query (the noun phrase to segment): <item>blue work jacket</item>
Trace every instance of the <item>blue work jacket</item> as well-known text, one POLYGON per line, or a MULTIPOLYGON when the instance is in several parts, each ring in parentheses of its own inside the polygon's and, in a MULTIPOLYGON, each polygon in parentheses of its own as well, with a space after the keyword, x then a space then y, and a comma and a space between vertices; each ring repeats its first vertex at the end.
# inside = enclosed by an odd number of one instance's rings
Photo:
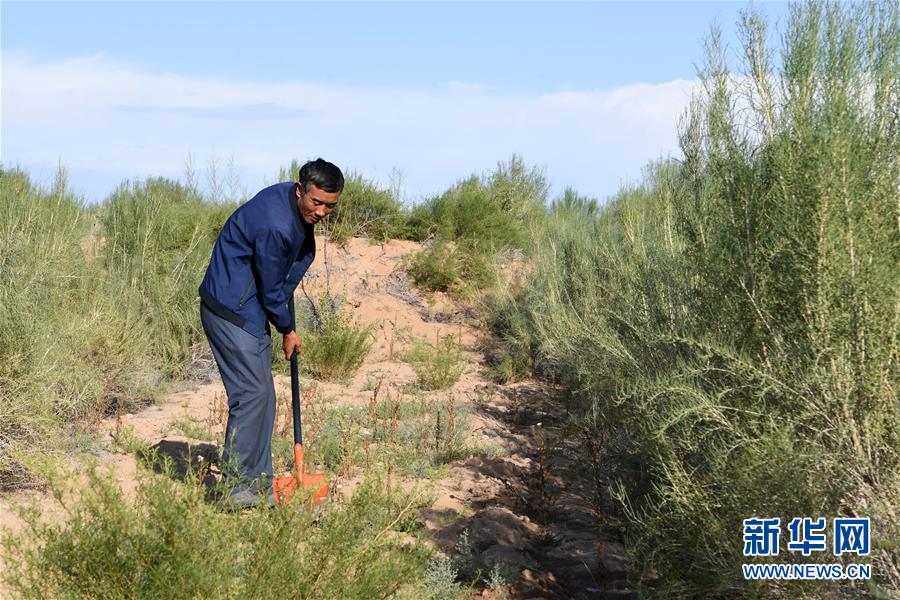
POLYGON ((218 236, 206 274, 199 288, 200 299, 215 313, 255 336, 261 337, 269 331, 267 320, 283 335, 294 328, 288 304, 292 299, 294 291, 313 261, 315 254, 314 226, 305 222, 299 215, 294 182, 286 182, 265 188, 240 207, 229 217, 218 236))

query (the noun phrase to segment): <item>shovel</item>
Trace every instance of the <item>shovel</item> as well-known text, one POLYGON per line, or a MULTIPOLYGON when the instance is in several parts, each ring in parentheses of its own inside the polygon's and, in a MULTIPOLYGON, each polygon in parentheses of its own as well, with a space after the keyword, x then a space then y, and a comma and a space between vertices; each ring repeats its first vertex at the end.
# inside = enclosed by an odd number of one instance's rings
MULTIPOLYGON (((274 478, 273 483, 274 496, 276 504, 284 504, 299 489, 305 489, 310 496, 309 504, 320 504, 324 502, 328 491, 324 473, 307 473, 304 469, 304 452, 302 442, 301 412, 298 359, 296 350, 290 358, 291 364, 292 406, 294 441, 293 451, 294 457, 294 471, 292 475, 274 478)), ((289 306, 292 323, 296 329, 296 321, 293 298, 289 306)))

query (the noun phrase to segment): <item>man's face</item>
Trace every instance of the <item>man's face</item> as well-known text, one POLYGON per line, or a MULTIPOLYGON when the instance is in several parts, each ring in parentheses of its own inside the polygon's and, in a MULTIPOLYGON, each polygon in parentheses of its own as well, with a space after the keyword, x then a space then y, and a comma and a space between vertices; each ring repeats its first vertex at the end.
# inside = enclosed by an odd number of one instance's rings
POLYGON ((312 184, 308 184, 308 189, 306 193, 302 193, 302 185, 298 184, 295 189, 301 216, 303 220, 310 224, 314 224, 327 216, 333 211, 336 206, 340 196, 340 192, 327 192, 319 188, 312 184))

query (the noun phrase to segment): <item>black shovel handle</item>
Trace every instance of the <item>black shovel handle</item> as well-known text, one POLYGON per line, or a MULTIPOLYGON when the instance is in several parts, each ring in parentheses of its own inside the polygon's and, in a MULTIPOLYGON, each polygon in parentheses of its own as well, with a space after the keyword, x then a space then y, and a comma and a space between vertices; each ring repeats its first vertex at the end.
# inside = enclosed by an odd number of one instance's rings
MULTIPOLYGON (((291 364, 291 378, 292 408, 294 439, 295 444, 302 444, 301 408, 300 399, 299 366, 298 368, 298 354, 295 350, 291 356, 290 360, 291 364)), ((291 317, 291 322, 292 330, 296 331, 296 319, 293 295, 288 305, 291 317)))

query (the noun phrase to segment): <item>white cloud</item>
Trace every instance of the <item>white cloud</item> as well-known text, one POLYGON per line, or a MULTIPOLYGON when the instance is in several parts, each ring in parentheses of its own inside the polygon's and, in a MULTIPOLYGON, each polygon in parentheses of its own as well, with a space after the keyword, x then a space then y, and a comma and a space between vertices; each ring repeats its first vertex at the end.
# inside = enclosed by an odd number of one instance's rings
POLYGON ((640 83, 609 90, 572 91, 540 95, 508 92, 483 84, 452 82, 440 89, 335 86, 299 81, 268 83, 147 73, 99 54, 55 62, 37 62, 22 54, 6 53, 2 59, 2 145, 0 157, 4 164, 55 165, 59 157, 75 172, 95 170, 109 176, 108 191, 123 177, 154 175, 179 176, 189 150, 202 165, 210 155, 232 157, 247 186, 255 187, 292 159, 322 156, 385 183, 394 166, 404 170, 407 195, 416 198, 441 191, 458 179, 490 168, 516 151, 532 164, 543 165, 557 192, 567 184, 586 194, 600 196, 614 191, 622 180, 636 179, 646 161, 676 150, 676 120, 688 102, 694 82, 680 80, 654 85, 640 83))
POLYGON ((472 82, 451 81, 447 83, 448 89, 461 92, 490 92, 498 90, 499 88, 485 84, 472 82))

